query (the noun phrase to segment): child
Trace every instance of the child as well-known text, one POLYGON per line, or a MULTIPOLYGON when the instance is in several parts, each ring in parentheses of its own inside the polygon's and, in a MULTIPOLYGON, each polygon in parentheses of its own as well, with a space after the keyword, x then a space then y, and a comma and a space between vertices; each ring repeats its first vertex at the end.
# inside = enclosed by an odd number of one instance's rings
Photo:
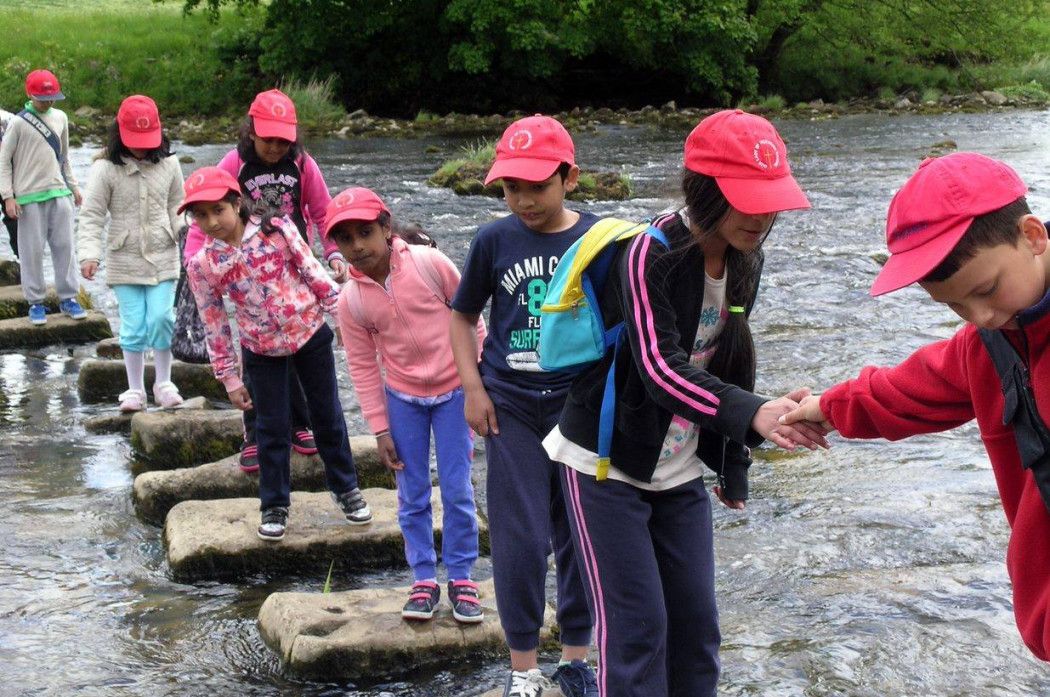
POLYGON ((27 75, 25 86, 29 100, 7 127, 0 148, 0 195, 9 218, 18 220, 18 247, 23 295, 29 304, 29 321, 36 326, 46 324, 46 285, 43 272, 44 243, 50 247, 60 311, 73 319, 86 319, 86 313, 74 297, 78 291, 73 228, 74 207, 81 204, 81 195, 68 160, 68 121, 65 113, 53 106, 55 101, 64 99, 58 79, 49 70, 34 70, 27 75))
MULTIPOLYGON (((255 97, 241 130, 237 147, 225 155, 217 166, 237 178, 243 195, 251 201, 264 203, 291 219, 308 245, 312 244, 314 230, 324 229, 325 210, 330 200, 327 185, 314 159, 305 152, 297 137, 297 118, 294 103, 283 93, 275 89, 260 93, 255 97)), ((291 444, 297 452, 310 455, 318 452, 310 427, 311 421, 295 366, 289 372, 289 393, 291 401, 291 444)), ((255 432, 255 410, 244 411, 245 439, 241 449, 240 468, 248 473, 258 470, 259 463, 255 432)), ((324 241, 325 257, 337 282, 345 281, 346 263, 334 242, 324 241)), ((206 238, 197 225, 191 225, 184 248, 184 261, 188 261, 202 246, 206 238)), ((246 387, 251 395, 253 389, 250 376, 246 376, 246 387)))
POLYGON ((562 125, 550 117, 537 115, 512 122, 501 138, 486 183, 500 178, 510 215, 481 227, 470 246, 459 288, 452 303, 451 339, 453 352, 464 391, 466 420, 478 435, 486 437, 488 514, 497 605, 512 661, 503 697, 537 697, 547 682, 538 667, 537 650, 544 612, 547 557, 552 546, 556 555, 558 584, 558 620, 563 658, 555 676, 567 697, 597 695, 594 674, 585 661, 591 636, 592 622, 580 569, 575 556, 556 464, 548 459, 541 446, 542 437, 556 424, 572 375, 542 372, 538 364, 539 311, 552 273, 564 251, 598 219, 594 215, 565 209, 564 196, 576 187, 579 174, 572 139, 562 125), (489 332, 478 364, 476 321, 490 298, 489 332))
MULTIPOLYGON (((398 491, 398 516, 415 582, 401 616, 409 620, 430 620, 439 600, 431 510, 430 435, 433 428, 443 510, 442 557, 448 572, 448 593, 455 620, 473 624, 483 620, 476 584, 469 579, 478 554, 478 531, 471 475, 473 437, 463 416, 464 398, 448 341, 448 301, 459 285, 459 273, 448 258, 434 248, 409 244, 392 233, 391 212, 376 194, 365 188, 350 188, 336 196, 327 208, 325 236, 334 241, 351 264, 350 277, 339 298, 338 319, 352 380, 366 421, 376 436, 380 460, 395 473, 398 491)), ((479 341, 484 339, 484 324, 478 324, 479 341)))
POLYGON ((600 300, 607 327, 624 320, 627 341, 615 355, 617 396, 608 480, 598 481, 596 464, 600 405, 614 351, 575 380, 557 425, 543 442, 549 457, 564 464, 562 475, 578 555, 584 567, 595 613, 601 697, 702 697, 716 693, 720 636, 714 589, 714 562, 710 500, 704 486, 701 461, 718 473, 717 496, 731 508, 743 508, 747 493, 748 448, 768 438, 783 446, 821 444, 816 429, 805 428, 817 441, 779 426, 776 419, 796 404, 789 397, 771 401, 754 393, 755 351, 747 320, 756 298, 763 257, 761 248, 779 212, 810 207, 790 172, 785 145, 772 125, 763 118, 737 110, 718 112, 701 121, 685 142, 684 208, 654 221, 665 235, 670 247, 642 234, 621 246, 600 300))
POLYGON ((962 152, 923 162, 890 203, 887 224, 887 244, 891 255, 871 289, 874 297, 918 282, 934 300, 945 304, 968 323, 950 339, 922 347, 896 368, 865 367, 857 378, 835 385, 822 395, 805 398, 799 409, 781 419, 786 425, 805 419, 840 431, 845 437, 897 439, 954 428, 975 418, 990 458, 1011 533, 1005 560, 1014 589, 1014 615, 1025 644, 1039 659, 1050 661, 1050 489, 1050 355, 1050 257, 1046 227, 1027 207, 1025 183, 1006 164, 978 154, 962 152), (992 355, 1021 359, 1011 380, 1001 382, 992 355))
MULTIPOLYGON (((9 242, 12 252, 16 258, 18 257, 17 234, 17 219, 8 217, 3 200, 0 200, 0 217, 8 233, 9 242)), ((0 108, 0 145, 2 145, 3 134, 6 129, 15 115, 0 108)))
POLYGON ((236 309, 245 374, 251 375, 257 400, 261 515, 258 537, 272 542, 284 538, 290 498, 288 374, 293 364, 298 370, 317 432, 316 438, 331 494, 351 524, 368 524, 372 515, 360 491, 339 397, 331 345, 334 335, 325 322, 321 310, 333 314, 339 293, 288 218, 250 217, 237 180, 225 170, 209 166, 195 171, 185 183, 185 197, 179 211, 190 208, 194 221, 210 238, 187 264, 187 275, 206 329, 208 350, 216 376, 227 388, 232 403, 243 411, 254 403, 241 378, 222 295, 228 294, 236 309))
POLYGON ((146 348, 153 348, 156 375, 152 392, 157 405, 171 409, 183 401, 171 378, 174 288, 180 269, 177 240, 180 223, 177 211, 182 197, 183 180, 179 164, 162 129, 156 104, 148 96, 133 95, 123 101, 109 130, 107 146, 93 163, 85 202, 81 210, 77 238, 82 277, 93 280, 102 258, 102 234, 109 215, 106 280, 117 296, 120 319, 120 339, 128 380, 128 389, 118 397, 121 412, 139 411, 145 408, 144 368, 146 348))

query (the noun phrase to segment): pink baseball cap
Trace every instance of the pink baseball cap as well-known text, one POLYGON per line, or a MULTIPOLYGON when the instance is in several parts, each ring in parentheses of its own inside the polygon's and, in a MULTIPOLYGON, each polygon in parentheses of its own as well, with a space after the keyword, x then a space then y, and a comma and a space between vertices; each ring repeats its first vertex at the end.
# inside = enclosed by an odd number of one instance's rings
POLYGON ((208 166, 196 170, 184 181, 184 198, 178 209, 179 214, 194 203, 203 202, 213 202, 222 200, 228 193, 233 192, 240 195, 240 185, 236 178, 225 170, 218 167, 208 166))
POLYGON ((871 288, 870 295, 877 296, 897 290, 922 279, 935 269, 953 250, 975 218, 1003 207, 1026 195, 1027 187, 1014 170, 1004 163, 977 153, 957 152, 942 157, 926 159, 893 198, 888 211, 886 233, 890 256, 871 288))
POLYGON ((731 206, 742 213, 756 215, 811 207, 810 203, 792 175, 784 142, 772 124, 764 118, 738 109, 719 111, 703 119, 688 136, 685 143, 684 163, 687 170, 713 177, 731 206))
POLYGON ((253 118, 253 130, 255 135, 265 138, 275 137, 294 142, 297 137, 297 117, 294 104, 290 98, 279 90, 274 89, 257 94, 247 114, 253 118))
POLYGON ((575 166, 574 145, 571 137, 562 124, 554 118, 537 114, 517 120, 506 129, 496 147, 496 158, 485 179, 485 184, 505 177, 534 182, 542 181, 552 176, 563 162, 575 166))
POLYGON ((31 98, 43 101, 54 101, 66 99, 64 95, 61 91, 60 84, 56 76, 51 71, 44 69, 40 69, 32 71, 28 74, 25 82, 26 93, 31 98))
POLYGON ((326 209, 326 216, 324 234, 326 240, 331 229, 341 222, 348 221, 375 221, 381 213, 391 213, 380 197, 369 189, 362 187, 353 187, 341 192, 331 200, 326 209))
POLYGON ((158 109, 154 101, 147 96, 139 95, 132 95, 122 101, 117 114, 117 120, 120 137, 126 147, 147 150, 159 147, 162 139, 162 132, 158 109))

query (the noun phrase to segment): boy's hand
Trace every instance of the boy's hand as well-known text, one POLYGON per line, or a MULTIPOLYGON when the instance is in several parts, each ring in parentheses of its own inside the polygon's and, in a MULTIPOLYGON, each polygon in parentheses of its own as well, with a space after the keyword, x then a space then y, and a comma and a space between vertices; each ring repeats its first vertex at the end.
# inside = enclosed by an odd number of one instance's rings
POLYGON ((4 202, 5 211, 8 218, 14 219, 18 219, 21 213, 21 207, 13 197, 4 202))
POLYGON ((398 457, 392 437, 389 432, 376 436, 377 442, 377 450, 380 461, 388 470, 395 471, 400 471, 404 469, 404 464, 398 457))
POLYGON ((250 395, 247 389, 243 386, 233 391, 228 393, 229 398, 232 404, 237 408, 243 411, 246 411, 252 408, 252 403, 250 395))
POLYGON ((470 428, 481 437, 485 437, 491 434, 498 435, 499 431, 494 405, 483 387, 472 390, 465 391, 465 399, 464 414, 470 428))
POLYGON ((334 282, 341 284, 347 280, 347 272, 348 268, 347 264, 343 259, 333 258, 328 262, 334 282))
POLYGON ((75 207, 80 207, 82 203, 83 198, 79 190, 75 190, 73 193, 75 207))
POLYGON ((798 408, 798 404, 791 396, 801 396, 801 391, 797 390, 789 395, 764 403, 757 411, 750 426, 763 437, 780 447, 792 451, 798 444, 813 450, 830 447, 819 425, 803 422, 795 423, 791 425, 780 423, 780 417, 798 408))
POLYGON ((779 417, 779 422, 784 425, 790 425, 802 422, 808 422, 813 425, 817 425, 827 433, 835 430, 833 426, 822 411, 820 407, 819 396, 811 395, 801 399, 799 407, 779 417))
POLYGON ((81 273, 84 278, 89 280, 93 280, 98 269, 99 265, 99 261, 86 261, 81 264, 81 273))

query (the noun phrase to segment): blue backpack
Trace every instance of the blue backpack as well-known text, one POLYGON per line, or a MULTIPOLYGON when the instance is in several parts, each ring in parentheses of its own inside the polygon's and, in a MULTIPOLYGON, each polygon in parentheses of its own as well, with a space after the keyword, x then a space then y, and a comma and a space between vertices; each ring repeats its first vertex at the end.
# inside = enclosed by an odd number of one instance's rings
POLYGON ((616 398, 615 378, 616 356, 623 341, 623 321, 606 328, 599 301, 617 252, 617 243, 642 234, 650 235, 666 247, 669 243, 661 230, 646 223, 639 224, 612 218, 605 218, 596 223, 564 253, 552 277, 540 312, 541 328, 538 349, 540 367, 545 370, 581 372, 603 358, 611 346, 615 354, 607 376, 600 413, 596 480, 607 478, 613 433, 616 398))

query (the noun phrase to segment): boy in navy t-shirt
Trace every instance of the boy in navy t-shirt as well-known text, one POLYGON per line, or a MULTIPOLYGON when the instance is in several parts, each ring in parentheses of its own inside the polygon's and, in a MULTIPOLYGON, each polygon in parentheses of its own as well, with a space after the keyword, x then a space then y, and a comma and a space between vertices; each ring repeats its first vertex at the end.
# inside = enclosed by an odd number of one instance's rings
POLYGON ((503 697, 538 697, 547 682, 538 667, 537 652, 544 612, 547 557, 552 546, 556 556, 558 591, 557 617, 562 645, 562 661, 553 677, 567 697, 598 697, 595 675, 586 662, 593 624, 573 546, 556 464, 549 459, 541 444, 544 437, 556 424, 573 375, 540 370, 537 352, 541 308, 552 273, 566 249, 598 220, 594 215, 565 209, 564 196, 576 187, 579 174, 572 139, 558 120, 539 115, 516 120, 503 134, 485 184, 500 178, 511 215, 479 228, 469 251, 459 288, 452 302, 451 341, 466 400, 465 413, 469 425, 486 440, 488 514, 497 605, 511 656, 511 670, 503 697), (477 364, 476 321, 490 298, 489 332, 477 364))

